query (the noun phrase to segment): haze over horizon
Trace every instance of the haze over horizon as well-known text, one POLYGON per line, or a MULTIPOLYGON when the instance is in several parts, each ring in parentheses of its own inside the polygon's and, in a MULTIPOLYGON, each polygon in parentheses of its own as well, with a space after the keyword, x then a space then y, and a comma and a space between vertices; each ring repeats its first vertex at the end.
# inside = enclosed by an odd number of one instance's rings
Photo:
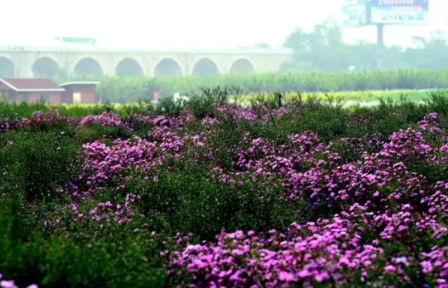
MULTIPOLYGON (((308 30, 329 17, 339 18, 344 0, 324 0, 302 1, 280 0, 274 2, 249 0, 239 1, 235 0, 219 1, 192 0, 188 1, 174 0, 153 1, 135 0, 122 1, 88 0, 16 0, 2 3, 2 10, 9 12, 2 15, 2 22, 8 23, 10 28, 3 31, 0 46, 13 45, 53 46, 58 44, 54 40, 55 36, 76 37, 91 37, 97 39, 99 46, 120 48, 141 47, 157 49, 208 49, 215 48, 228 49, 243 46, 253 46, 259 43, 265 43, 273 47, 280 47, 287 36, 297 28, 308 30)), ((446 13, 448 6, 446 0, 430 0, 430 13, 431 23, 426 27, 385 27, 385 45, 411 45, 412 35, 429 36, 430 31, 436 29, 447 30, 446 13)), ((376 40, 374 27, 344 30, 344 34, 346 42, 352 42, 360 40, 371 42, 376 40)))

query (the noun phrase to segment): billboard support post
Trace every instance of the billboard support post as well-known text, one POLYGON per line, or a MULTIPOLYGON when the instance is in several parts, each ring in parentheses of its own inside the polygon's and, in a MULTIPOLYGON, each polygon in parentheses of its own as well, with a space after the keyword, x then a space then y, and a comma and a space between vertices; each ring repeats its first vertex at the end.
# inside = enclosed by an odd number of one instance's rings
POLYGON ((358 27, 371 25, 377 27, 377 39, 376 66, 379 71, 385 68, 385 62, 384 29, 385 25, 410 24, 410 25, 421 24, 427 24, 429 12, 429 0, 345 0, 345 4, 343 8, 344 20, 343 22, 344 26, 358 27))
POLYGON ((377 68, 378 70, 382 70, 384 67, 384 24, 377 24, 377 62, 377 68))

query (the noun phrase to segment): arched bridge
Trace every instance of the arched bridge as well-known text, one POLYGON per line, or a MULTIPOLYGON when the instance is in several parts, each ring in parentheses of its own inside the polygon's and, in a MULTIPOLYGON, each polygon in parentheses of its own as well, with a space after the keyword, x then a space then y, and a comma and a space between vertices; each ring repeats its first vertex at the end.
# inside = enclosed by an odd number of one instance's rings
POLYGON ((203 76, 225 74, 250 74, 268 72, 278 72, 283 64, 292 58, 292 52, 286 49, 252 49, 244 48, 235 50, 185 51, 155 51, 121 50, 103 49, 92 47, 0 47, 0 78, 10 78, 47 77, 52 78, 63 71, 70 76, 130 76, 141 75, 162 77, 167 76, 203 76))

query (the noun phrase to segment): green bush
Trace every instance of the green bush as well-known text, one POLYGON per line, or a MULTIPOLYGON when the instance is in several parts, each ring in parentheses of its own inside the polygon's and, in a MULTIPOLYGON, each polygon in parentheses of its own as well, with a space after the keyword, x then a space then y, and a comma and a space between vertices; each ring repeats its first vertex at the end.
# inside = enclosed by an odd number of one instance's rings
POLYGON ((62 132, 58 133, 34 133, 20 132, 18 133, 9 133, 1 136, 1 140, 3 148, 0 151, 0 172, 3 176, 0 180, 0 186, 3 193, 13 190, 24 191, 26 199, 30 201, 48 199, 54 199, 58 194, 55 190, 81 174, 82 170, 83 158, 80 152, 81 145, 79 141, 62 132), (12 145, 6 145, 9 140, 12 145))
POLYGON ((212 240, 222 229, 229 231, 251 229, 258 232, 267 233, 267 227, 282 229, 297 218, 298 203, 282 201, 279 196, 282 192, 281 183, 247 183, 243 186, 220 182, 218 177, 212 180, 204 169, 186 160, 181 164, 165 165, 156 171, 158 178, 156 182, 149 182, 140 175, 134 175, 126 183, 126 190, 131 191, 141 197, 140 203, 143 214, 152 216, 151 222, 153 226, 151 230, 162 231, 169 231, 173 234, 180 232, 185 234, 191 232, 202 239, 212 240), (260 184, 265 188, 260 190, 260 184))
MULTIPOLYGON (((166 281, 166 259, 159 254, 169 247, 169 243, 163 242, 167 239, 160 236, 151 236, 146 232, 137 232, 125 229, 120 225, 113 222, 105 227, 93 221, 89 224, 85 224, 86 229, 80 231, 76 224, 71 228, 66 229, 64 235, 51 235, 44 238, 43 223, 39 223, 38 227, 34 228, 33 234, 25 238, 17 236, 17 229, 22 229, 27 217, 34 216, 35 211, 25 210, 21 201, 17 199, 6 201, 0 201, 0 269, 5 276, 15 280, 20 288, 33 283, 43 287, 162 287, 166 281), (15 205, 15 210, 10 208, 15 205)), ((86 217, 87 222, 91 221, 86 217)))
MULTIPOLYGON (((194 233, 193 244, 203 240, 213 240, 222 228, 229 232, 254 230, 262 237, 267 235, 270 228, 285 231, 291 222, 303 223, 338 212, 341 208, 325 199, 317 205, 318 210, 311 209, 308 195, 304 195, 303 201, 287 201, 282 177, 250 180, 243 183, 226 183, 214 169, 217 165, 227 174, 239 172, 243 169, 236 165, 239 148, 249 148, 244 136, 249 134, 252 139, 265 138, 278 150, 287 142, 289 135, 311 130, 316 133, 331 152, 337 152, 340 158, 334 165, 362 160, 362 155, 355 150, 362 146, 369 153, 379 150, 392 132, 414 125, 430 112, 438 112, 439 127, 444 130, 448 129, 448 102, 445 93, 434 93, 423 106, 403 99, 397 103, 382 101, 379 106, 371 108, 354 107, 346 109, 333 99, 324 103, 311 99, 303 103, 299 95, 288 108, 288 113, 280 117, 259 103, 277 107, 276 99, 271 96, 255 98, 252 113, 260 119, 269 119, 267 123, 244 121, 236 121, 232 116, 232 106, 224 113, 217 113, 214 107, 224 104, 229 96, 237 93, 221 87, 213 90, 205 88, 193 95, 191 101, 185 105, 197 118, 193 117, 181 131, 169 128, 179 135, 207 135, 204 146, 193 147, 187 140, 174 158, 168 152, 161 165, 157 163, 142 172, 128 167, 118 176, 101 183, 102 187, 81 201, 70 194, 70 183, 78 179, 78 192, 89 189, 88 172, 83 171, 82 143, 98 139, 109 145, 115 138, 128 139, 136 134, 160 145, 160 138, 147 136, 152 124, 143 124, 132 131, 122 127, 103 127, 97 124, 86 127, 48 125, 45 129, 25 128, 0 135, 0 271, 6 279, 15 279, 20 287, 35 283, 42 287, 172 287, 178 284, 167 273, 167 257, 170 251, 181 249, 186 243, 170 236, 194 233), (131 193, 141 198, 132 204, 133 220, 122 225, 117 222, 115 211, 109 212, 104 219, 98 220, 89 212, 110 200, 112 207, 125 206, 125 196, 131 193), (220 122, 205 130, 202 118, 206 116, 217 117, 220 122), (64 189, 64 193, 57 192, 60 187, 64 189), (152 230, 161 233, 154 236, 152 230)), ((448 169, 442 165, 436 166, 409 158, 407 164, 411 172, 421 173, 431 182, 447 179, 448 169)), ((0 105, 5 114, 31 115, 33 109, 49 109, 39 105, 0 105)), ((138 105, 125 107, 120 112, 123 117, 138 113, 150 115, 161 111, 143 102, 138 105)), ((97 113, 102 111, 119 112, 110 105, 76 108, 74 114, 97 113)), ((167 102, 163 105, 166 114, 175 116, 185 112, 182 108, 167 102)), ((424 135, 432 146, 440 147, 443 140, 424 135)), ((296 169, 298 173, 308 170, 306 162, 296 169)), ((429 242, 417 244, 430 249, 429 242)), ((318 82, 319 78, 317 73, 312 80, 318 82)), ((241 180, 250 177, 241 173, 241 180)), ((393 190, 393 186, 384 188, 393 190)))
POLYGON ((392 70, 383 72, 374 71, 364 72, 345 72, 339 73, 317 72, 270 73, 254 75, 226 75, 207 77, 177 77, 169 78, 125 77, 113 77, 91 78, 100 82, 97 89, 97 94, 105 96, 112 102, 125 103, 134 102, 141 98, 152 99, 152 91, 157 90, 161 92, 162 97, 170 96, 177 92, 181 93, 200 92, 202 88, 212 89, 218 86, 223 87, 238 87, 243 94, 260 93, 271 93, 279 91, 290 92, 309 92, 354 91, 398 89, 437 89, 448 88, 448 70, 392 70))

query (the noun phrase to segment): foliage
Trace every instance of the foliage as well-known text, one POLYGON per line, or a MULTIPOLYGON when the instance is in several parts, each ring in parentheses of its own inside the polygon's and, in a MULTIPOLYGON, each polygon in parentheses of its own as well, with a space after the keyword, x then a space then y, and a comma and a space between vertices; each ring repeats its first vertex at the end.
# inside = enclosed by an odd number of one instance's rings
POLYGON ((319 71, 271 73, 252 75, 232 75, 214 76, 203 78, 199 77, 163 78, 129 77, 112 77, 92 78, 100 82, 97 88, 97 94, 99 98, 103 97, 114 103, 123 103, 136 102, 140 99, 152 99, 152 90, 159 90, 163 97, 170 97, 176 93, 187 94, 198 94, 204 89, 211 90, 218 86, 224 89, 239 90, 239 94, 248 94, 286 92, 321 92, 385 90, 441 89, 448 88, 447 78, 448 70, 420 70, 402 69, 400 70, 390 70, 382 72, 373 71, 353 72, 340 72, 336 73, 319 71))
POLYGON ((46 198, 50 201, 56 194, 53 192, 62 184, 66 184, 79 175, 82 170, 82 158, 79 153, 80 143, 63 132, 55 133, 57 132, 49 133, 13 133, 8 135, 7 139, 8 143, 1 143, 8 146, 0 151, 0 164, 2 177, 0 181, 0 186, 6 191, 16 190, 23 191, 27 201, 42 200, 46 198))
MULTIPOLYGON (((376 44, 360 42, 355 44, 348 44, 343 42, 343 29, 334 21, 328 20, 321 23, 317 24, 312 31, 308 32, 298 29, 289 35, 284 43, 284 47, 291 48, 294 52, 294 56, 292 61, 284 64, 284 69, 288 71, 319 71, 336 72, 347 71, 350 66, 354 66, 357 71, 370 71, 376 69, 376 44)), ((415 39, 422 44, 420 47, 411 47, 406 49, 397 46, 385 47, 385 70, 398 69, 427 69, 434 70, 445 69, 448 64, 447 54, 448 50, 446 39, 439 37, 433 37, 427 41, 424 39, 415 39)))
POLYGON ((273 95, 253 97, 250 106, 229 103, 227 99, 240 93, 220 87, 191 94, 189 101, 180 106, 165 105, 164 113, 145 101, 118 109, 114 106, 73 107, 78 117, 70 117, 43 106, 2 104, 0 113, 14 115, 14 119, 4 120, 0 138, 0 246, 0 270, 4 279, 14 279, 18 287, 35 284, 41 287, 208 287, 212 286, 235 287, 386 287, 445 287, 448 270, 447 228, 448 222, 448 142, 448 101, 445 93, 435 93, 424 103, 415 103, 402 98, 398 103, 385 101, 372 108, 351 107, 347 109, 330 94, 325 102, 310 96, 305 102, 300 94, 290 98, 281 108, 273 95), (42 107, 49 111, 30 111, 42 107))

